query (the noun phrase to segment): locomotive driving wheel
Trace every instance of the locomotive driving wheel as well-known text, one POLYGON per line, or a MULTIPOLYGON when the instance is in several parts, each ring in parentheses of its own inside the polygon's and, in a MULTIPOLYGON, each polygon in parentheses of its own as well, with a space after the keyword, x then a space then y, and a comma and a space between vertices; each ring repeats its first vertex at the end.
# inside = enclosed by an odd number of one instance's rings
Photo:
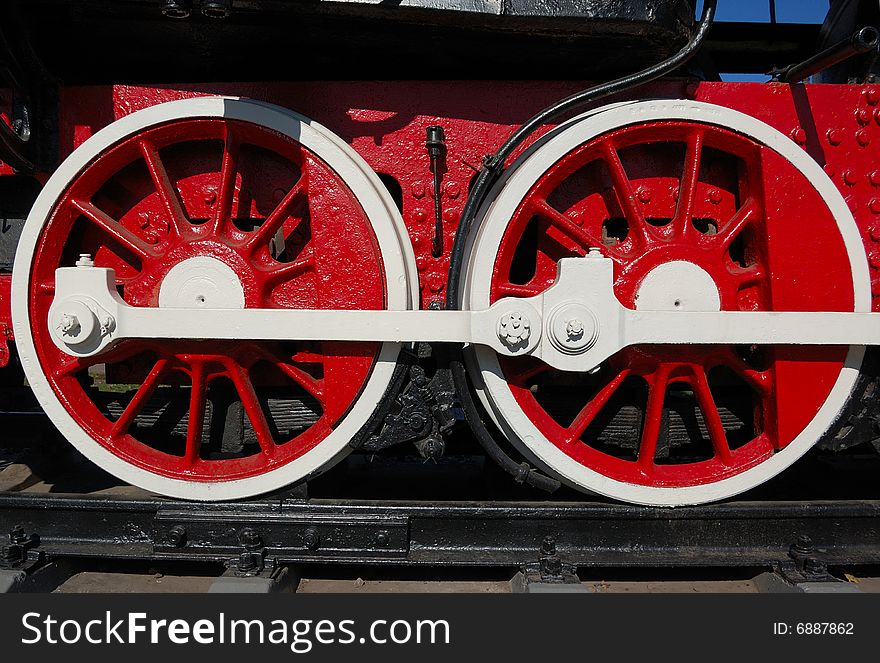
POLYGON ((76 325, 77 319, 48 321, 57 267, 91 263, 116 270, 118 294, 131 306, 189 309, 197 317, 200 309, 262 308, 410 309, 411 249, 401 240, 399 215, 378 178, 348 146, 319 125, 283 109, 237 99, 203 98, 168 103, 137 112, 110 125, 79 147, 49 180, 27 221, 14 265, 13 308, 16 339, 28 381, 52 421, 76 447, 105 470, 143 488, 168 495, 201 500, 246 497, 287 485, 324 469, 344 455, 390 383, 400 345, 393 343, 282 342, 125 339, 107 353, 88 358, 65 355, 51 340, 49 325, 76 325))
MULTIPOLYGON (((555 283, 559 260, 599 250, 614 263, 614 293, 625 307, 640 310, 693 311, 869 311, 871 298, 865 255, 856 226, 843 198, 819 166, 797 146, 771 127, 735 111, 697 102, 655 101, 621 105, 575 119, 543 137, 514 163, 490 195, 483 220, 470 249, 465 272, 465 307, 480 310, 505 297, 535 297, 555 283)), ((534 357, 502 357, 486 347, 475 346, 469 359, 479 397, 502 432, 531 460, 573 487, 636 503, 667 505, 694 504, 725 498, 760 484, 790 465, 833 428, 857 381, 864 347, 673 345, 626 347, 589 373, 555 370, 534 357)))

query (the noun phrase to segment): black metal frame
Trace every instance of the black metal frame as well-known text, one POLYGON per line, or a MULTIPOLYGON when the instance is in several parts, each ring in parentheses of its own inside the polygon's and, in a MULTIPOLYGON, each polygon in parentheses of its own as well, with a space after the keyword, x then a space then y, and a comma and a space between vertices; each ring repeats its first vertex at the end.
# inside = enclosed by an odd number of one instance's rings
POLYGON ((819 559, 822 565, 870 565, 880 563, 880 500, 839 501, 745 502, 672 509, 602 503, 498 502, 409 502, 282 499, 230 504, 195 504, 157 498, 143 499, 15 493, 0 494, 0 525, 20 541, 31 542, 21 555, 6 555, 12 563, 81 558, 215 562, 234 562, 243 554, 258 554, 268 563, 353 563, 444 566, 524 566, 537 560, 545 537, 553 537, 561 560, 578 567, 774 567, 789 559, 793 544, 802 556, 819 559))

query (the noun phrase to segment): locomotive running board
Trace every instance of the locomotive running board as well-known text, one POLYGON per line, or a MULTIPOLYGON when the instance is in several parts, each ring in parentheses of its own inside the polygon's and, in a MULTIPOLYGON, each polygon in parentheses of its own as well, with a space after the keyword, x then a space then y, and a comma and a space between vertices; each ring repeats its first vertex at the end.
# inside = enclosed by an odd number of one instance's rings
POLYGON ((269 563, 352 563, 445 566, 522 566, 534 562, 545 536, 553 536, 564 563, 579 567, 773 567, 789 562, 793 544, 803 549, 811 539, 815 549, 804 552, 828 565, 880 564, 880 540, 876 535, 880 514, 880 500, 790 501, 746 501, 672 509, 606 503, 490 502, 409 502, 277 499, 233 504, 195 504, 156 498, 146 499, 70 494, 0 493, 0 532, 18 525, 39 543, 30 553, 54 561, 78 558, 208 562, 228 562, 255 550, 269 563))
POLYGON ((206 278, 205 295, 197 288, 187 295, 193 299, 190 307, 149 308, 128 306, 116 291, 115 270, 95 267, 86 259, 81 266, 56 269, 55 295, 48 321, 55 344, 69 355, 84 357, 99 354, 125 338, 178 339, 371 341, 376 342, 450 342, 486 345, 504 356, 531 355, 560 370, 589 371, 626 346, 641 344, 739 344, 880 345, 880 314, 864 312, 748 312, 686 309, 686 303, 676 299, 671 310, 634 310, 623 307, 613 292, 613 262, 592 249, 587 257, 560 260, 557 280, 545 292, 530 298, 503 298, 485 310, 468 311, 316 310, 243 308, 244 296, 239 292, 215 294, 222 287, 206 278), (210 308, 214 296, 229 307, 210 308))

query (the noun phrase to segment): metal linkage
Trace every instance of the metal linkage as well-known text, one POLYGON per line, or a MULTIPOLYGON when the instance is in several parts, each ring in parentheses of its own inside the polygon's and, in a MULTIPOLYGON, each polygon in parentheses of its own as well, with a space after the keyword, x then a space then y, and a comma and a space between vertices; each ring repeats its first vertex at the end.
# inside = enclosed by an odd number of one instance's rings
POLYGON ((56 295, 47 320, 55 343, 67 354, 82 357, 96 355, 125 338, 174 339, 235 339, 473 343, 488 346, 500 354, 510 356, 532 355, 561 370, 584 371, 593 369, 622 348, 639 344, 786 344, 809 345, 880 345, 880 314, 843 312, 736 312, 712 310, 688 310, 685 300, 674 300, 671 310, 634 310, 623 307, 613 292, 613 262, 592 249, 586 257, 560 260, 556 283, 543 293, 531 298, 504 298, 481 311, 241 309, 200 309, 195 316, 193 308, 152 308, 128 306, 115 291, 115 270, 94 267, 86 256, 75 267, 56 270, 56 295))
POLYGON ((875 27, 865 26, 858 30, 850 37, 835 44, 800 63, 791 65, 781 69, 772 71, 769 73, 783 83, 797 83, 849 59, 861 55, 877 51, 880 46, 880 33, 875 27))

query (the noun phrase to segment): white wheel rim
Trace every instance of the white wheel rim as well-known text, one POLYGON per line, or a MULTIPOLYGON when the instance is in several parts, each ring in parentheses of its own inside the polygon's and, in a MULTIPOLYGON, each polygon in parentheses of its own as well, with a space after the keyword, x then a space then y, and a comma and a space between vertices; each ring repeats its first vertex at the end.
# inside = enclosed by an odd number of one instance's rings
MULTIPOLYGON (((469 245, 464 273, 463 302, 467 308, 480 309, 489 307, 491 275, 504 230, 521 200, 543 173, 574 148, 614 129, 642 122, 665 120, 685 120, 730 128, 772 149, 795 166, 824 199, 836 221, 849 259, 853 279, 854 311, 871 311, 870 274, 859 231, 842 195, 816 162, 779 131, 743 113, 701 102, 677 100, 658 100, 617 105, 576 117, 539 140, 511 166, 488 197, 482 222, 469 245)), ((673 506, 703 503, 727 498, 762 484, 795 462, 832 426, 853 391, 865 351, 864 346, 851 346, 840 374, 823 405, 803 431, 783 449, 765 461, 734 476, 713 483, 686 487, 662 487, 638 485, 611 479, 573 460, 545 437, 519 407, 504 377, 496 354, 487 348, 473 347, 467 362, 474 375, 476 392, 499 429, 528 458, 570 486, 628 502, 649 505, 673 506)))
POLYGON ((85 432, 61 404, 42 371, 31 334, 28 294, 33 257, 43 226, 63 192, 91 161, 124 138, 147 128, 172 121, 197 117, 230 119, 262 125, 297 141, 321 158, 350 188, 367 214, 380 249, 386 281, 386 307, 395 311, 412 308, 417 296, 415 259, 400 215, 380 180, 357 153, 329 130, 299 114, 268 104, 225 97, 206 97, 164 103, 131 114, 109 125, 89 138, 64 161, 50 178, 35 202, 22 231, 13 268, 12 295, 12 316, 17 348, 28 383, 43 409, 65 438, 90 460, 118 478, 149 491, 180 498, 206 501, 235 499, 269 492, 324 471, 351 451, 348 445, 371 415, 390 383, 401 344, 383 343, 369 377, 356 401, 330 434, 314 448, 284 465, 257 476, 218 482, 189 481, 162 476, 129 463, 110 452, 85 432))

